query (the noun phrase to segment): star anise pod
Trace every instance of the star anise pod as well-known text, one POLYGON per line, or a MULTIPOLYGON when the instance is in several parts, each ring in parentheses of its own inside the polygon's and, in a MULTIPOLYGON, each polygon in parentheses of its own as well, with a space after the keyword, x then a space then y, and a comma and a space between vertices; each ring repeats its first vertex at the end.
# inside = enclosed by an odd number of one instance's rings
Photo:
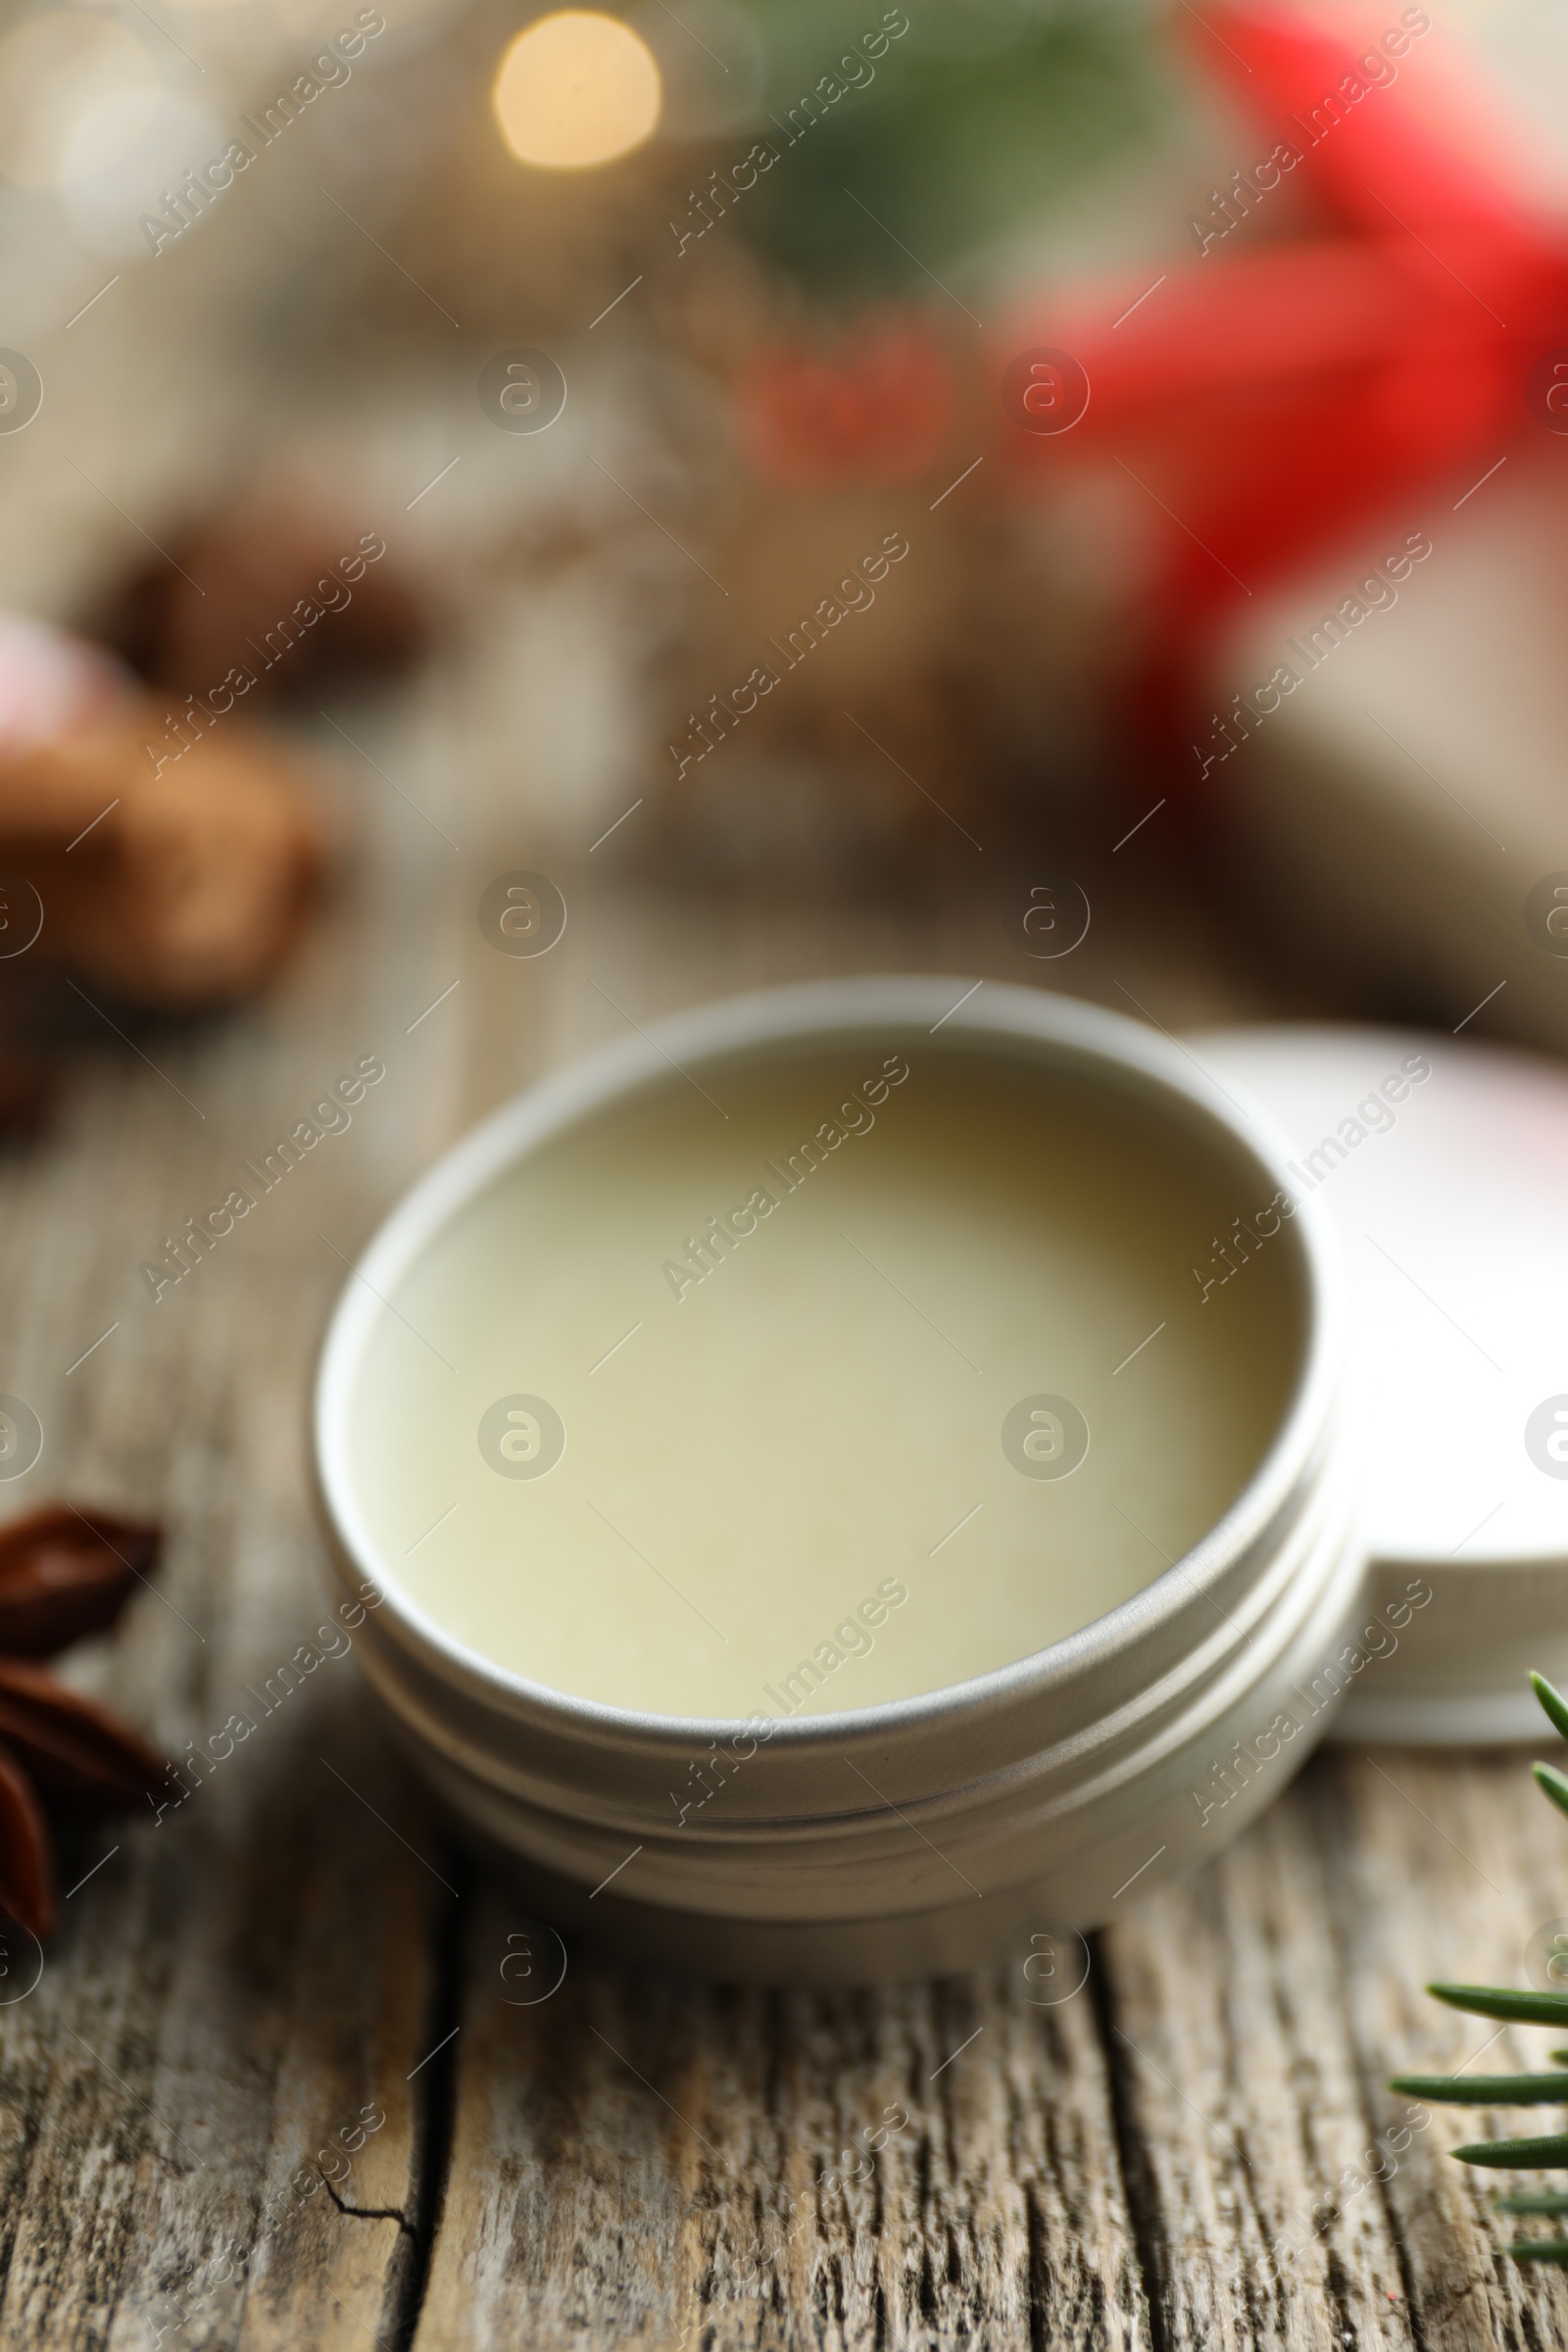
POLYGON ((52 1931, 57 1913, 52 1844, 39 1789, 64 1806, 101 1810, 130 1803, 164 1786, 168 1769, 135 1733, 96 1701, 80 1696, 32 1661, 110 1626, 158 1554, 162 1530, 106 1513, 81 1513, 67 1505, 47 1505, 0 1529, 0 1909, 40 1940, 52 1931))
POLYGON ((113 1623, 134 1586, 156 1562, 162 1539, 161 1528, 101 1512, 80 1512, 68 1505, 46 1505, 0 1528, 0 1652, 17 1656, 41 1657, 113 1623))

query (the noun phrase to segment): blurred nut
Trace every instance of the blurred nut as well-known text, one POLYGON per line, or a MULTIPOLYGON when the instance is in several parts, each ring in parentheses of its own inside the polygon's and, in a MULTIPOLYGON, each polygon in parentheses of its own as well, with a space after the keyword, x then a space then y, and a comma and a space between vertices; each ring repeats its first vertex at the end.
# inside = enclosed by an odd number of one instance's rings
POLYGON ((238 723, 199 739, 153 773, 145 745, 164 736, 158 707, 128 700, 85 728, 0 759, 0 853, 43 902, 43 951, 119 993, 144 1004, 182 1007, 221 1002, 255 988, 276 968, 296 937, 324 860, 325 842, 301 761, 238 723))
POLYGON ((96 618, 94 633, 117 650, 140 676, 155 684, 205 698, 218 693, 237 664, 252 682, 241 690, 259 702, 303 695, 345 676, 397 669, 419 656, 428 636, 426 619, 413 592, 389 563, 381 536, 333 519, 275 484, 170 538, 171 562, 151 564, 126 578, 96 618))

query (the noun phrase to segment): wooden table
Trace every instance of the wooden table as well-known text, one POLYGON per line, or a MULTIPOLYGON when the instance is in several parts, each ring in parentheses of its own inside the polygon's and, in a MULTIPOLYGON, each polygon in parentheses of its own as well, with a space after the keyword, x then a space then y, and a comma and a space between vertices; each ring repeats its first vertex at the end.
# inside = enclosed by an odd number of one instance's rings
MULTIPOLYGON (((1568 2342, 1568 2283, 1510 2266, 1481 2182, 1445 2154, 1479 2119, 1424 2112, 1410 2130, 1387 2073, 1459 2064, 1489 2036, 1421 1993, 1427 1975, 1514 1981, 1531 1931, 1568 1906, 1568 1846, 1516 1755, 1325 1750, 1239 1846, 1095 1940, 1088 1982, 1055 2007, 1017 1973, 832 1995, 737 1990, 654 1976, 574 1945, 558 1991, 519 2007, 524 1901, 466 1862, 392 1752, 350 1657, 325 1661, 179 1810, 85 1836, 65 1858, 65 1923, 38 1981, 15 1934, 0 1993, 0 2341, 17 2346, 471 2347, 1011 2346, 1541 2346, 1568 2342), (891 2107, 907 2112, 863 2180, 813 2191, 848 2140, 891 2107), (384 2119, 327 2186, 310 2165, 367 2112, 384 2119), (1294 2229, 1301 2250, 1282 2272, 1267 2249, 1294 2229)), ((1070 853, 1096 904, 1090 940, 1061 965, 1026 959, 1021 911, 1066 854, 1041 836, 971 852, 929 814, 923 878, 883 895, 680 893, 655 883, 634 841, 614 867, 582 845, 551 858, 572 908, 567 939, 537 963, 495 956, 473 920, 482 883, 535 849, 509 810, 505 762, 470 759, 454 683, 437 668, 401 706, 336 712, 419 814, 365 766, 344 778, 356 847, 335 902, 278 993, 226 1023, 122 1035, 88 1012, 53 1132, 0 1161, 0 1386, 35 1404, 47 1450, 28 1487, 160 1513, 172 1531, 161 1580, 81 1669, 177 1755, 261 1691, 324 1613, 304 1418, 313 1352, 350 1257, 402 1188, 470 1120, 532 1075, 637 1020, 732 988, 850 969, 914 967, 1058 984, 1170 1027, 1332 1004, 1282 975, 1203 900, 1156 820, 1111 861, 1103 844, 1070 853), (383 1057, 387 1079, 190 1278, 153 1302, 137 1266, 362 1054, 383 1057)), ((1502 2035, 1487 2064, 1517 2063, 1539 2036, 1502 2035)))

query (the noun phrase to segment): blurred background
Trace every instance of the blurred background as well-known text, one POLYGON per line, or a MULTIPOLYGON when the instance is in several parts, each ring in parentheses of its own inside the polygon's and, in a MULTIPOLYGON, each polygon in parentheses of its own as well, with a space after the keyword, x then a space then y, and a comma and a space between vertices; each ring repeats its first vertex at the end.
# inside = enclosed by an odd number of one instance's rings
MULTIPOLYGON (((1563 426, 1568 425, 1568 224, 1561 120, 1568 43, 1537 0, 1325 11, 1102 0, 651 0, 612 13, 415 0, 334 12, 309 0, 128 0, 121 7, 20 7, 0 38, 0 474, 11 622, 0 668, 0 855, 11 876, 13 941, 47 907, 36 954, 2 960, 19 1114, 36 1091, 38 1046, 98 1030, 79 998, 180 1014, 243 998, 322 940, 320 907, 377 890, 416 967, 447 900, 472 910, 491 875, 525 866, 671 935, 673 955, 744 980, 749 941, 784 937, 782 970, 946 958, 945 934, 975 943, 957 960, 1123 1000, 1095 957, 1180 929, 1182 972, 1215 962, 1265 1004, 1458 1019, 1561 1044, 1563 972, 1549 879, 1568 859, 1560 809, 1563 426), (1095 907, 1094 944, 1060 961, 1077 891, 1095 907)), ((1154 1013, 1177 1023, 1214 1009, 1201 989, 1154 1013)))

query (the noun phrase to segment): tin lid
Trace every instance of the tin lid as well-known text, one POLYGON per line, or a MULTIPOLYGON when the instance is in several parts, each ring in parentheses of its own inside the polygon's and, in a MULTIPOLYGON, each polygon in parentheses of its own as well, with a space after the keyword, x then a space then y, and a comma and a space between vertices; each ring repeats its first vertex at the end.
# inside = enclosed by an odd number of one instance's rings
MULTIPOLYGON (((1202 1032, 1190 1041, 1216 1074, 1249 1090, 1294 1142, 1297 1197, 1321 1190, 1347 1245, 1352 1306, 1348 1410, 1364 1457, 1364 1539, 1369 1560, 1364 1621, 1348 1639, 1336 1671, 1349 1680, 1337 1737, 1447 1742, 1535 1738, 1541 1719, 1526 1677, 1533 1666, 1561 1684, 1568 1669, 1568 1070, 1524 1052, 1430 1034, 1357 1027, 1279 1026, 1202 1032)), ((1246 1267, 1234 1246, 1214 1271, 1246 1267)))

